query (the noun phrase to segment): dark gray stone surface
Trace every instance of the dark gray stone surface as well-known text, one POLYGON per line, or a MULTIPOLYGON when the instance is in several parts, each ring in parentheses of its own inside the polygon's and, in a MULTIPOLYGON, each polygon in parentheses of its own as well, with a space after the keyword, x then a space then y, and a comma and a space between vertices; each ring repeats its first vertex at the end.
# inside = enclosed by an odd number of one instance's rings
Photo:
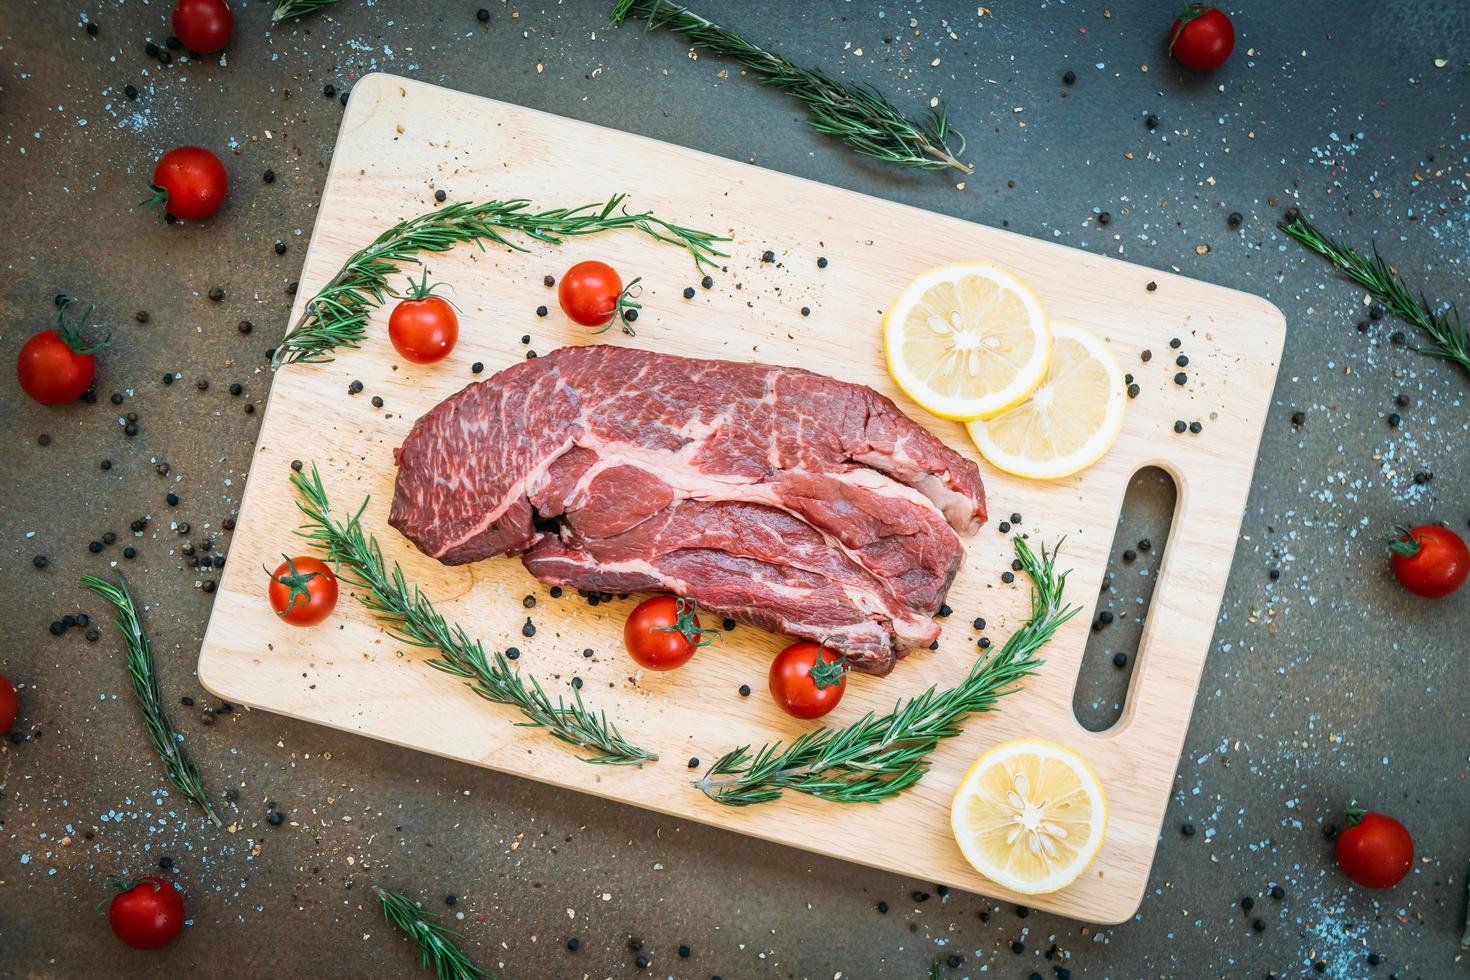
MULTIPOLYGON (((1470 376, 1391 343, 1390 319, 1356 332, 1364 297, 1273 230, 1278 211, 1294 203, 1352 244, 1373 241, 1431 296, 1466 298, 1470 213, 1466 202, 1470 8, 1459 2, 1240 4, 1236 54, 1210 78, 1181 75, 1163 52, 1169 5, 1083 2, 973 3, 708 4, 704 11, 801 62, 883 87, 905 108, 946 97, 978 168, 959 191, 953 175, 908 174, 862 161, 801 126, 795 105, 668 36, 605 28, 606 2, 487 3, 490 23, 475 21, 476 4, 352 0, 302 23, 270 28, 267 2, 236 2, 237 31, 225 58, 157 65, 142 48, 168 35, 166 1, 0 4, 1 356, 51 321, 58 291, 88 300, 120 328, 100 367, 97 404, 43 409, 0 378, 0 427, 6 446, 0 544, 5 620, 0 669, 21 687, 20 741, 0 746, 0 931, 5 975, 51 977, 203 970, 328 977, 414 975, 413 953, 375 911, 370 885, 400 887, 448 914, 475 960, 506 978, 632 975, 629 937, 642 938, 654 977, 922 977, 936 957, 963 956, 944 976, 1077 977, 1306 975, 1432 977, 1458 976, 1470 835, 1467 593, 1436 604, 1414 599, 1393 586, 1376 535, 1394 521, 1467 523, 1470 376), (205 727, 192 669, 211 600, 180 548, 210 535, 227 554, 226 519, 238 502, 269 377, 262 354, 280 334, 342 109, 323 91, 378 68, 616 127, 1266 295, 1286 312, 1290 335, 1243 531, 1147 896, 1135 921, 1103 929, 1009 907, 284 719, 236 711, 205 727), (50 636, 46 624, 70 611, 108 618, 76 576, 119 567, 146 600, 165 691, 198 699, 175 715, 215 792, 234 787, 233 832, 213 832, 165 784, 130 701, 117 634, 50 636), (153 869, 166 854, 186 895, 192 924, 170 948, 148 955, 121 948, 94 909, 107 873, 153 869), (1401 817, 1419 845, 1413 874, 1391 892, 1365 893, 1336 873, 1324 833, 1349 795, 1401 817), (138 207, 157 155, 181 141, 220 150, 233 182, 224 212, 198 226, 168 227, 138 207), (1383 422, 1397 394, 1409 398, 1398 430, 1383 422), (111 529, 121 539, 94 557, 86 544, 111 529), (279 828, 265 823, 268 799, 289 816, 279 828), (139 435, 123 436, 122 412, 138 413, 139 435), (136 540, 126 528, 144 514, 153 524, 136 540)), ((1125 609, 1140 586, 1139 565, 1120 565, 1104 606, 1125 609)), ((1078 697, 1084 716, 1105 714, 1119 684, 1105 680, 1078 697)))

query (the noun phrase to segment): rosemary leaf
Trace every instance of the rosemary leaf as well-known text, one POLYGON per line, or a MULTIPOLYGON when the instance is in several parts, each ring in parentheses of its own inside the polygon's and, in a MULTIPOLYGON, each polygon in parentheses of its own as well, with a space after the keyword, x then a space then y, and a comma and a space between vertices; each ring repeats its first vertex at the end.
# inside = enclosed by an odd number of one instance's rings
POLYGON ((729 238, 672 224, 648 212, 631 213, 621 207, 627 195, 617 193, 602 203, 532 213, 526 200, 497 200, 479 204, 457 203, 397 223, 351 257, 331 280, 307 303, 303 314, 275 351, 273 365, 326 361, 338 347, 356 348, 362 343, 369 314, 393 294, 388 280, 401 263, 416 262, 419 252, 445 252, 460 244, 473 242, 483 250, 488 242, 520 252, 530 251, 526 243, 506 237, 513 234, 545 244, 561 245, 567 238, 620 229, 633 229, 656 240, 686 248, 699 269, 725 254, 715 246, 729 238))
POLYGON ((873 88, 841 82, 818 70, 798 67, 777 54, 762 49, 746 39, 669 0, 617 0, 610 17, 615 26, 629 17, 646 19, 649 29, 666 28, 689 40, 694 47, 731 58, 766 84, 785 90, 808 108, 807 124, 821 133, 835 136, 861 154, 887 162, 929 170, 952 168, 968 175, 974 169, 957 158, 964 152, 964 138, 955 132, 960 144, 953 152, 947 144, 951 131, 945 108, 934 109, 918 120, 904 116, 882 93, 873 88))
POLYGON ((297 506, 308 522, 296 531, 340 567, 339 577, 364 591, 358 599, 381 620, 390 635, 407 645, 436 650, 440 656, 428 661, 430 666, 467 680, 469 688, 486 700, 516 707, 526 719, 521 725, 544 728, 554 737, 591 753, 580 756, 586 762, 602 764, 640 764, 658 759, 656 755, 627 741, 605 714, 587 708, 578 689, 570 705, 559 695, 554 703, 535 678, 513 670, 504 655, 498 651, 489 660, 480 641, 471 638, 461 626, 448 624, 416 586, 409 586, 398 563, 389 570, 375 537, 365 533, 360 522, 368 499, 345 522, 335 519, 315 465, 309 477, 295 471, 290 478, 299 496, 297 506))
POLYGON ((374 890, 380 899, 386 919, 411 937, 419 948, 422 967, 433 967, 439 980, 479 980, 488 976, 454 944, 453 939, 457 934, 439 924, 436 917, 427 912, 417 903, 405 896, 374 885, 374 890))
POLYGON ((1420 354, 1454 362, 1470 373, 1470 335, 1455 305, 1431 304, 1422 293, 1416 298, 1402 279, 1379 254, 1375 242, 1371 259, 1325 235, 1298 212, 1277 224, 1280 230, 1312 251, 1324 257, 1352 281, 1366 290, 1395 316, 1415 327, 1434 344, 1433 348, 1414 347, 1420 354))
POLYGON ((272 15, 272 22, 278 22, 291 18, 300 18, 335 4, 338 0, 279 0, 272 15))
POLYGON ((1066 575, 1055 571, 1055 556, 1036 555, 1023 538, 1015 538, 1015 551, 1032 583, 1030 620, 1007 640, 997 655, 979 659, 960 685, 940 692, 935 686, 916 697, 897 703, 892 711, 880 717, 871 712, 845 728, 819 728, 803 734, 786 747, 781 742, 766 745, 752 753, 750 746, 740 746, 718 759, 695 785, 714 801, 731 806, 743 806, 776 800, 789 790, 843 803, 877 803, 889 799, 918 782, 929 771, 928 757, 942 740, 961 733, 961 722, 971 714, 993 710, 999 698, 1017 689, 1017 684, 1043 664, 1034 655, 1078 609, 1062 604, 1066 575))
POLYGON ((123 636, 127 647, 129 675, 151 740, 164 766, 169 781, 181 792, 201 807, 214 825, 219 828, 223 824, 209 801, 198 768, 182 746, 182 737, 174 728, 165 711, 150 644, 141 622, 140 613, 125 578, 120 575, 117 585, 91 575, 82 575, 81 584, 106 598, 116 608, 116 624, 123 636))

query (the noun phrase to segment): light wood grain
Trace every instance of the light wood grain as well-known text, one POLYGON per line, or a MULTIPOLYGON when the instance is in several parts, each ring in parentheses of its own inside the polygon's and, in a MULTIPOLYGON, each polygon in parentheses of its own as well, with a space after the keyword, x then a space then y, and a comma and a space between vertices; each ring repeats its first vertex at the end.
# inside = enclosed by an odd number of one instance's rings
POLYGON ((629 232, 600 235, 525 255, 466 247, 427 261, 461 309, 461 342, 449 360, 427 367, 402 362, 386 339, 386 308, 373 317, 366 346, 325 365, 290 365, 275 377, 229 557, 199 660, 200 680, 219 697, 907 875, 1017 901, 967 866, 948 831, 948 799, 965 769, 986 747, 1015 736, 1042 735, 1076 747, 1099 773, 1112 807, 1107 839, 1092 868, 1071 888, 1024 903, 1105 924, 1125 920, 1140 903, 1238 532, 1285 330, 1280 312, 1260 298, 555 116, 385 75, 370 75, 353 87, 293 312, 359 247, 396 220, 431 209, 436 186, 455 200, 526 197, 542 208, 581 204, 630 190, 632 207, 735 238, 714 288, 685 301, 680 292, 700 279, 687 255, 629 232), (472 379, 468 365, 483 360, 487 375, 525 357, 524 333, 539 352, 592 339, 560 315, 542 277, 594 256, 646 282, 637 338, 603 337, 660 351, 804 366, 881 390, 958 451, 975 454, 959 425, 929 418, 894 390, 883 367, 877 324, 882 310, 916 272, 959 258, 1003 263, 1032 283, 1052 313, 1098 332, 1142 387, 1116 448, 1080 477, 1045 484, 1012 479, 982 464, 994 520, 968 543, 968 562, 954 585, 939 651, 910 655, 886 680, 855 675, 831 723, 840 725, 934 684, 954 684, 978 655, 970 620, 982 614, 997 645, 1026 614, 1027 587, 999 582, 1012 554, 994 519, 1019 511, 1034 543, 1065 539, 1068 597, 1085 608, 1049 645, 1042 673, 935 753, 933 770, 916 789, 880 806, 845 806, 796 797, 744 810, 717 806, 690 787, 689 757, 708 762, 736 744, 794 737, 808 727, 784 717, 765 694, 766 666, 783 639, 742 626, 676 674, 635 676, 619 640, 630 601, 592 608, 573 596, 555 600, 510 558, 450 569, 418 554, 385 523, 394 477, 391 453, 419 415, 472 379), (488 704, 387 636, 350 600, 327 625, 306 631, 280 624, 265 602, 261 567, 298 548, 286 530, 299 523, 286 477, 291 459, 318 463, 333 501, 344 509, 371 495, 365 524, 444 611, 494 648, 521 647, 520 665, 558 694, 582 677, 585 696, 662 761, 642 768, 595 767, 519 721, 512 708, 488 704), (1176 509, 1123 720, 1103 734, 1084 731, 1072 715, 1073 690, 1121 501, 1132 472, 1160 465, 1179 483, 1176 509), (1180 336, 1191 359, 1188 387, 1176 388, 1170 338, 1180 336), (537 595, 535 639, 522 639, 525 594, 537 595), (1203 436, 1174 435, 1175 418, 1203 420, 1203 436))

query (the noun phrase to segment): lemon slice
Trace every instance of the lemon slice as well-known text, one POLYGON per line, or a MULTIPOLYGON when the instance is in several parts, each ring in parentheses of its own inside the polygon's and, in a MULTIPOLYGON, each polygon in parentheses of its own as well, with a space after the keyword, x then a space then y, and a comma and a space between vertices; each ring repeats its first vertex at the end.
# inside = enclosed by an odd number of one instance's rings
POLYGON ((1055 479, 1068 476, 1094 463, 1112 447, 1121 430, 1127 401, 1123 373, 1115 359, 1099 339, 1071 323, 1052 323, 1052 356, 1044 380, 1024 401, 989 419, 968 423, 970 436, 988 462, 1012 474, 1035 479, 1055 479))
POLYGON ((933 415, 962 421, 989 417, 1021 401, 1042 380, 1051 351, 1050 321, 1038 298, 1026 284, 1004 269, 984 263, 958 263, 929 269, 908 285, 882 320, 889 375, 907 395, 933 415))
POLYGON ((1000 744, 982 755, 965 776, 952 802, 950 823, 965 858, 983 875, 1010 890, 1028 895, 1055 892, 1075 881, 1092 861, 1103 839, 1107 820, 1106 798, 1095 773, 1075 751, 1053 742, 1040 739, 1021 739, 1000 744))

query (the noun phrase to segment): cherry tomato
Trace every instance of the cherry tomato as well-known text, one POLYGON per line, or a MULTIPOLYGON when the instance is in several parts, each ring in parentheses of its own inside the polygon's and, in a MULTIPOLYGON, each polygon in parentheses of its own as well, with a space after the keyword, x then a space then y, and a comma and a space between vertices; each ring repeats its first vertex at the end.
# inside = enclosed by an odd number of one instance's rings
POLYGON ((114 933, 127 945, 142 950, 157 949, 171 942, 183 928, 185 916, 181 895, 171 882, 151 875, 137 880, 113 879, 111 883, 121 891, 110 902, 109 922, 114 933))
POLYGON ((95 379, 95 353, 107 345, 106 339, 96 344, 88 344, 81 336, 91 312, 90 308, 75 326, 66 320, 66 304, 58 314, 56 328, 37 333, 22 346, 17 359, 17 376, 22 389, 39 403, 50 405, 62 404, 80 397, 95 379))
POLYGON ((233 15, 227 3, 222 0, 177 0, 172 15, 173 32, 189 50, 201 53, 214 53, 224 48, 230 39, 233 29, 233 15))
POLYGON ((154 193, 153 197, 143 203, 148 206, 163 206, 168 213, 185 220, 200 220, 215 212, 224 201, 228 184, 226 172, 218 157, 204 147, 186 146, 168 151, 158 160, 150 187, 154 193))
POLYGON ((1393 886, 1405 877, 1411 868, 1414 852, 1413 841, 1405 827, 1394 817, 1362 810, 1350 801, 1347 811, 1350 826, 1339 834, 1336 844, 1336 858, 1340 868, 1351 880, 1366 888, 1381 889, 1393 886))
POLYGON ((431 363, 446 357, 456 345, 458 334, 458 318, 453 306, 446 300, 432 294, 433 287, 428 284, 427 271, 422 282, 415 283, 410 279, 409 297, 399 302, 389 317, 389 336, 396 350, 406 359, 416 363, 431 363))
POLYGON ((285 561, 273 573, 268 591, 271 607, 287 623, 298 626, 313 626, 325 620, 335 608, 338 596, 338 583, 336 577, 326 563, 310 556, 284 557, 285 561))
POLYGON ((1403 586, 1416 595, 1432 598, 1445 597, 1457 591, 1470 575, 1470 550, 1463 539, 1449 529, 1433 525, 1422 525, 1409 531, 1397 526, 1389 544, 1393 572, 1403 586))
POLYGON ((608 328, 617 316, 623 320, 625 333, 634 333, 629 322, 637 318, 638 304, 629 299, 630 293, 640 280, 636 277, 625 289, 618 274, 611 266, 599 261, 583 261, 572 266, 563 276, 558 287, 558 299, 561 307, 568 317, 580 325, 599 328, 599 333, 608 328))
POLYGON ((6 677, 0 675, 0 735, 6 734, 12 726, 17 715, 18 703, 17 694, 14 687, 6 677))
POLYGON ((1174 22, 1170 32, 1169 50, 1175 59, 1189 69, 1200 72, 1212 71, 1222 66, 1232 53, 1235 42, 1235 35, 1232 23, 1227 15, 1215 7, 1200 3, 1191 3, 1186 5, 1180 17, 1174 22))
POLYGON ((646 669, 657 671, 675 670, 688 662, 698 648, 712 641, 703 637, 718 631, 701 628, 694 601, 672 596, 657 596, 643 602, 631 612, 624 628, 625 644, 632 659, 646 669))
POLYGON ((769 675, 769 686, 772 697, 781 708, 789 714, 800 719, 815 719, 828 713, 839 703, 845 691, 847 667, 840 652, 808 641, 786 647, 772 662, 769 675))

